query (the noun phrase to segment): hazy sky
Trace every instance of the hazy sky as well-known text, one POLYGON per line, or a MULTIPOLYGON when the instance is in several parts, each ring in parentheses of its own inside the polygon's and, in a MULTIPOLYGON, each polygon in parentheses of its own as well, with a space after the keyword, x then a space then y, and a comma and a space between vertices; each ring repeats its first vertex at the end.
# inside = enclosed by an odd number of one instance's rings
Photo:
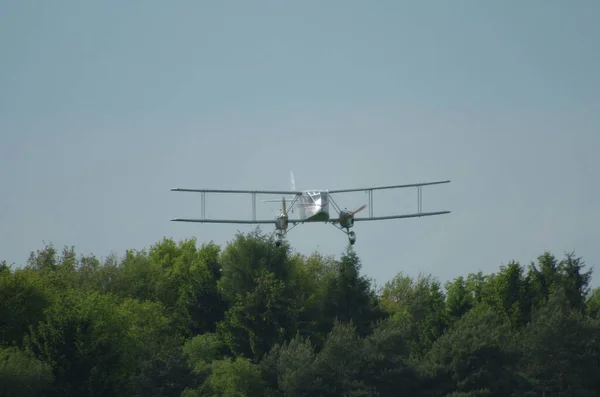
MULTIPOLYGON (((32 1, 2 0, 0 8, 0 258, 22 265, 30 252, 51 241, 55 246, 74 245, 79 252, 101 255, 148 247, 165 236, 179 239, 196 236, 200 242, 211 240, 223 245, 239 231, 251 231, 253 226, 170 223, 172 217, 200 217, 200 195, 170 192, 172 187, 262 189, 288 189, 290 169, 294 171, 297 189, 358 187, 450 179, 452 183, 423 189, 423 211, 452 210, 449 215, 419 219, 356 223, 356 250, 363 262, 363 271, 381 284, 398 273, 430 273, 442 280, 482 270, 489 273, 514 258, 526 265, 547 249, 560 256, 573 249, 595 268, 600 260, 599 158, 600 136, 600 3, 596 1, 269 1, 32 1)), ((297 251, 308 254, 314 250, 339 255, 347 246, 347 237, 330 225, 301 225, 287 236, 297 251)), ((375 215, 417 211, 417 192, 413 189, 375 195, 375 215)), ((251 216, 250 197, 210 197, 206 207, 208 217, 251 216)), ((351 208, 367 202, 365 194, 334 196, 338 204, 351 208)), ((273 217, 278 206, 261 203, 260 217, 273 217)))

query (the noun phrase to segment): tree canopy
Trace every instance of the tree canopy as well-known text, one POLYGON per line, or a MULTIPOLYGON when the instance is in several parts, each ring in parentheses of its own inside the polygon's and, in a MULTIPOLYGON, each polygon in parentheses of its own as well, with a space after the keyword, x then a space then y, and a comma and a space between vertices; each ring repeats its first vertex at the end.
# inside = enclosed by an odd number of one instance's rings
POLYGON ((180 396, 185 397, 208 396, 451 396, 597 396, 600 383, 600 289, 590 289, 591 272, 581 258, 570 252, 559 258, 546 251, 526 266, 512 260, 493 274, 471 273, 442 284, 431 274, 412 278, 400 272, 377 291, 370 279, 361 274, 362 261, 350 247, 337 258, 314 253, 308 257, 294 252, 286 243, 277 247, 272 238, 258 230, 237 236, 223 247, 207 242, 200 244, 193 238, 178 242, 165 238, 146 249, 126 251, 122 257, 99 258, 93 255, 77 254, 73 246, 58 250, 50 244, 33 252, 22 267, 0 262, 0 396, 180 396))

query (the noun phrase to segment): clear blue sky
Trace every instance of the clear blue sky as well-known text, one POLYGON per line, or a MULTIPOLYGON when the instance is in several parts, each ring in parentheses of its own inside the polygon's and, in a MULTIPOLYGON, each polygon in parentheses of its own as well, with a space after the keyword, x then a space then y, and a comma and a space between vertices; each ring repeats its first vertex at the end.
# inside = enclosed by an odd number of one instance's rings
MULTIPOLYGON (((0 9, 0 258, 20 264, 46 241, 60 247, 73 244, 79 252, 100 255, 147 247, 166 236, 180 239, 191 236, 223 244, 251 226, 177 224, 170 218, 200 216, 199 196, 168 191, 173 187, 288 189, 290 169, 295 172, 297 188, 343 188, 447 179, 453 183, 423 190, 423 210, 449 209, 452 214, 428 218, 356 224, 357 250, 363 262, 363 271, 382 284, 401 271, 409 274, 430 273, 442 280, 480 270, 490 272, 514 258, 525 265, 547 249, 559 256, 573 249, 594 267, 600 260, 599 230, 600 64, 600 3, 596 1, 315 1, 104 1, 100 2, 3 0, 0 9)), ((308 254, 314 250, 339 255, 348 243, 345 235, 328 225, 306 225, 295 228, 288 237, 298 251, 308 254)), ((375 214, 414 212, 417 208, 416 191, 375 196, 375 214)), ((209 216, 250 216, 250 199, 214 199, 206 205, 209 216)), ((365 195, 337 196, 337 202, 350 208, 366 202, 365 195)), ((258 215, 272 217, 277 206, 264 204, 258 215)))

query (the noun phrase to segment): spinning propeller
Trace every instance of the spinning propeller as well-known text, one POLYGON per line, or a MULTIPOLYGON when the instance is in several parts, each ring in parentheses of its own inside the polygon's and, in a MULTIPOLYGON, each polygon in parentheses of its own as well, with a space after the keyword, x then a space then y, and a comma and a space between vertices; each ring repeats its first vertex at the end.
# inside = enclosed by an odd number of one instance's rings
POLYGON ((282 197, 282 212, 281 217, 282 229, 285 234, 287 232, 288 222, 288 218, 286 208, 286 204, 285 197, 282 197))
POLYGON ((347 220, 347 219, 351 219, 355 216, 354 215, 366 208, 368 206, 365 204, 352 211, 349 211, 345 210, 340 212, 340 215, 338 219, 335 219, 331 221, 334 223, 341 223, 347 220))
POLYGON ((359 212, 363 210, 363 209, 367 207, 367 205, 365 204, 360 207, 353 211, 352 210, 352 215, 354 215, 359 212))

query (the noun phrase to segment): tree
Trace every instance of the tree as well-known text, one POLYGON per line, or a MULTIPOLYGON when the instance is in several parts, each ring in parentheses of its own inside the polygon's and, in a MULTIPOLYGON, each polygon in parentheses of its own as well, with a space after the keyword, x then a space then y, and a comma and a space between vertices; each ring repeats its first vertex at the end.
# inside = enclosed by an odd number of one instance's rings
POLYGON ((449 316, 455 321, 460 319, 465 314, 475 305, 475 299, 467 288, 466 282, 464 277, 460 276, 451 282, 447 282, 445 286, 446 290, 446 305, 449 316))
POLYGON ((571 306, 576 310, 584 310, 586 299, 588 298, 590 291, 590 283, 592 274, 592 270, 584 271, 585 264, 582 258, 576 256, 574 252, 566 254, 564 259, 560 261, 558 268, 562 276, 561 285, 567 298, 570 302, 571 306))
POLYGON ((52 297, 51 292, 39 275, 34 272, 20 269, 14 272, 4 271, 0 274, 0 345, 21 345, 24 337, 29 329, 30 325, 35 324, 43 319, 45 309, 50 305, 52 297))
POLYGON ((53 379, 52 368, 49 364, 39 360, 29 351, 24 351, 14 347, 0 348, 0 396, 19 396, 26 397, 41 396, 39 397, 47 396, 51 388, 53 379))
POLYGON ((520 369, 529 381, 529 387, 521 392, 523 396, 529 390, 538 395, 563 395, 594 396, 600 388, 600 370, 597 363, 600 358, 600 346, 597 341, 600 340, 600 324, 597 320, 588 318, 574 307, 566 292, 561 288, 556 288, 552 292, 547 303, 535 313, 532 322, 525 328, 521 341, 521 350, 523 354, 523 359, 520 364, 520 369))
POLYGON ((407 337, 411 344, 411 351, 416 355, 422 355, 429 349, 438 337, 442 335, 449 323, 448 315, 445 302, 445 297, 441 289, 439 282, 430 275, 426 276, 420 274, 415 282, 410 277, 400 274, 384 285, 381 295, 381 307, 392 315, 395 322, 407 324, 408 330, 407 337))
MULTIPOLYGON (((362 264, 351 246, 342 256, 333 277, 328 279, 326 289, 325 315, 333 325, 332 320, 335 319, 342 323, 352 322, 355 326, 358 333, 361 337, 369 333, 372 329, 372 325, 377 321, 385 317, 385 313, 379 308, 377 298, 369 280, 359 274, 362 264)), ((327 331, 332 328, 328 325, 324 325, 327 331)))
POLYGON ((276 279, 274 273, 262 269, 255 277, 255 287, 243 295, 239 294, 226 313, 225 320, 219 323, 217 330, 232 352, 236 356, 248 357, 257 360, 270 349, 273 344, 282 342, 296 331, 295 322, 296 315, 294 308, 293 300, 286 296, 284 281, 276 279))
POLYGON ((487 277, 485 281, 482 285, 481 294, 481 302, 485 303, 495 310, 498 314, 514 325, 521 326, 527 323, 530 319, 532 303, 532 290, 530 281, 524 277, 521 265, 518 262, 512 261, 506 266, 500 266, 500 271, 487 277))
POLYGON ((178 242, 164 238, 146 249, 126 251, 122 258, 114 254, 102 260, 91 254, 77 256, 73 246, 59 251, 49 245, 31 254, 26 267, 10 266, 0 260, 0 395, 83 396, 258 396, 277 397, 317 395, 322 396, 501 396, 524 397, 559 395, 592 396, 600 389, 600 288, 590 291, 591 271, 585 269, 583 259, 568 253, 560 260, 546 251, 526 270, 513 260, 492 274, 472 273, 445 283, 445 291, 432 275, 420 275, 415 279, 399 273, 376 294, 369 279, 361 273, 361 261, 351 247, 337 258, 314 253, 307 257, 293 252, 287 244, 277 247, 273 238, 257 231, 239 235, 224 247, 188 238, 178 242))
POLYGON ((596 319, 600 319, 600 287, 595 287, 591 292, 588 297, 586 301, 587 312, 589 316, 596 319))
POLYGON ((510 395, 515 386, 519 381, 516 375, 510 368, 516 366, 519 354, 513 348, 514 344, 510 327, 496 311, 484 304, 480 304, 463 316, 461 320, 452 328, 438 339, 419 365, 424 377, 423 389, 429 391, 430 395, 480 395, 501 397, 510 395))

